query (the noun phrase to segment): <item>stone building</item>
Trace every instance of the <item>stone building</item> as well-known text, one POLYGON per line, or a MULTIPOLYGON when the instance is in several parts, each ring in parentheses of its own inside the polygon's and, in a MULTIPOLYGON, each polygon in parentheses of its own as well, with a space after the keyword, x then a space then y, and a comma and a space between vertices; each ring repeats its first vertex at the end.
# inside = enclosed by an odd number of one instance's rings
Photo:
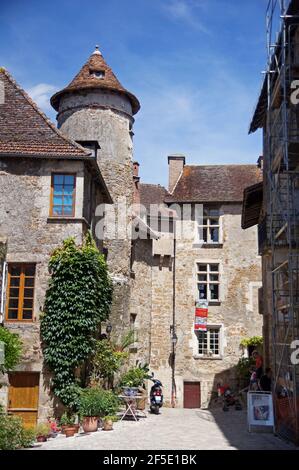
POLYGON ((51 412, 51 405, 47 383, 49 378, 44 374, 39 332, 39 315, 43 308, 44 299, 49 277, 48 266, 50 254, 66 237, 73 236, 79 244, 88 228, 93 228, 96 222, 95 207, 101 203, 111 203, 112 200, 92 152, 61 134, 4 69, 0 69, 0 80, 4 86, 4 101, 0 107, 0 237, 6 241, 7 249, 5 257, 6 283, 1 293, 4 325, 12 331, 20 334, 24 344, 23 361, 9 378, 10 384, 9 393, 5 395, 5 401, 11 411, 15 411, 23 417, 27 423, 34 423, 38 415, 42 420, 51 412))
POLYGON ((169 156, 169 187, 140 183, 138 163, 132 161, 134 116, 140 108, 138 100, 121 85, 97 48, 70 84, 53 96, 51 102, 57 112, 58 130, 43 114, 4 69, 0 69, 0 81, 5 98, 0 106, 0 238, 7 249, 4 259, 4 280, 1 291, 4 325, 21 335, 25 345, 24 357, 14 374, 10 374, 8 389, 1 393, 10 410, 20 413, 30 424, 51 414, 48 377, 44 372, 39 333, 39 314, 42 310, 49 277, 47 266, 51 252, 68 236, 74 236, 79 243, 87 229, 91 230, 106 257, 114 286, 114 297, 111 312, 112 336, 118 339, 130 329, 135 331, 135 344, 130 348, 132 365, 137 360, 148 363, 151 369, 163 382, 166 404, 191 407, 207 406, 218 382, 235 382, 235 366, 242 353, 240 342, 242 338, 261 334, 261 322, 257 310, 257 290, 260 285, 260 260, 256 253, 256 230, 252 228, 244 234, 240 228, 243 189, 247 186, 259 182, 260 172, 254 165, 189 166, 182 155, 169 156), (201 333, 194 331, 195 305, 199 299, 208 301, 208 330, 201 333), (101 233, 103 212, 105 212, 105 231, 101 233), (21 397, 31 396, 31 403, 25 403, 21 397))
POLYGON ((139 197, 142 207, 147 210, 147 220, 153 230, 159 234, 159 240, 137 240, 134 254, 133 271, 136 277, 132 287, 131 310, 139 337, 137 356, 148 360, 152 371, 163 383, 166 403, 182 407, 204 407, 209 405, 212 391, 217 391, 217 383, 229 383, 236 387, 236 372, 235 367, 243 353, 240 343, 243 338, 261 335, 262 319, 258 312, 258 290, 261 285, 261 273, 260 258, 256 254, 257 232, 254 228, 245 233, 241 229, 242 200, 244 188, 250 183, 255 183, 260 180, 260 170, 254 165, 240 165, 190 166, 185 164, 185 157, 176 155, 168 157, 169 169, 169 190, 157 185, 139 184, 139 197), (196 332, 194 327, 196 301, 200 299, 208 299, 208 332, 196 332), (159 204, 160 208, 157 224, 155 211, 150 217, 150 208, 154 209, 159 204), (195 209, 203 206, 203 213, 197 218, 195 209), (147 281, 140 287, 139 276, 147 281), (177 343, 173 347, 173 342, 177 337, 177 343))
POLYGON ((273 26, 277 43, 273 40, 270 50, 272 55, 267 59, 271 67, 267 72, 250 126, 250 134, 262 128, 263 140, 263 156, 258 159, 263 171, 263 182, 246 188, 244 196, 242 227, 248 230, 257 225, 259 236, 258 251, 262 259, 262 286, 260 308, 263 318, 265 366, 271 367, 273 376, 272 384, 275 409, 276 429, 281 436, 299 445, 299 367, 297 356, 292 358, 292 352, 296 351, 299 334, 299 130, 297 93, 299 52, 299 0, 281 3, 269 2, 269 6, 275 17, 281 17, 280 33, 276 33, 277 22, 269 19, 269 28, 273 26), (286 26, 289 34, 284 35, 286 26))

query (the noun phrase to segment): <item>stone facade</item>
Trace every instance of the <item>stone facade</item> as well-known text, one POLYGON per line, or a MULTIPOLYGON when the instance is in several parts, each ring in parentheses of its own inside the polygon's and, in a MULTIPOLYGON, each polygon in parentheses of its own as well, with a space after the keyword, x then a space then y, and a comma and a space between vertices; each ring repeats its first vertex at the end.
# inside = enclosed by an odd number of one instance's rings
MULTIPOLYGON (((184 406, 184 382, 201 382, 201 406, 207 406, 217 382, 235 382, 235 366, 241 356, 240 343, 242 338, 261 334, 261 321, 257 311, 257 290, 260 285, 260 260, 256 253, 256 232, 254 228, 244 234, 240 228, 241 204, 240 192, 246 182, 255 180, 255 168, 243 167, 238 175, 232 167, 218 166, 212 171, 206 167, 186 167, 184 156, 174 155, 169 158, 169 192, 161 186, 146 185, 146 191, 140 191, 138 170, 139 164, 132 162, 133 150, 132 136, 133 116, 139 109, 138 100, 121 86, 104 61, 99 51, 95 52, 70 85, 52 97, 52 103, 58 113, 57 117, 60 133, 47 123, 55 134, 55 142, 64 139, 63 155, 50 158, 48 153, 35 155, 36 145, 27 156, 6 154, 9 145, 5 144, 2 155, 0 146, 0 212, 1 220, 0 235, 7 239, 7 263, 36 263, 33 322, 4 322, 7 327, 20 335, 24 343, 24 357, 17 371, 40 372, 39 413, 40 421, 52 413, 53 402, 49 392, 49 376, 44 370, 39 331, 39 315, 42 310, 49 278, 48 263, 51 252, 67 237, 72 236, 80 243, 87 229, 91 229, 101 247, 103 242, 109 268, 114 284, 113 304, 111 309, 112 337, 118 340, 134 327, 137 339, 131 349, 130 361, 133 365, 137 360, 149 364, 151 369, 163 383, 166 405, 184 406), (194 330, 195 303, 198 298, 196 264, 205 262, 219 264, 220 278, 220 297, 218 302, 209 304, 209 325, 220 327, 220 353, 215 358, 198 356, 198 340, 194 330), (188 238, 178 238, 183 221, 193 233, 197 226, 192 210, 187 218, 181 219, 178 211, 168 208, 174 202, 178 210, 185 202, 184 193, 193 207, 197 203, 219 208, 220 214, 221 243, 203 246, 188 238), (52 172, 76 174, 76 203, 74 216, 66 219, 49 217, 52 172), (106 193, 110 194, 114 204, 109 208, 104 241, 96 225, 101 215, 95 210, 100 203, 111 202, 106 193), (161 215, 149 221, 145 212, 130 209, 133 202, 144 204, 147 208, 152 203, 161 205, 161 215), (127 227, 132 220, 139 220, 147 237, 135 240, 127 227), (68 152, 83 152, 74 141, 94 150, 93 156, 86 153, 68 160, 68 152), (116 217, 118 233, 111 234, 108 223, 112 214, 116 217), (174 350, 169 327, 174 328, 178 341, 174 350), (205 191, 204 198, 199 195, 198 188, 205 191), (169 227, 161 222, 171 218, 169 227), (190 176, 194 187, 185 181, 190 176)), ((24 132, 23 153, 30 145, 28 123, 24 132)), ((52 141, 50 134, 47 138, 49 147, 52 141)))
POLYGON ((58 246, 68 237, 74 237, 78 244, 82 243, 83 237, 89 224, 83 217, 85 204, 84 197, 84 163, 80 161, 72 161, 28 159, 2 159, 0 163, 0 182, 1 194, 6 196, 0 198, 0 212, 2 216, 1 234, 7 238, 7 249, 6 262, 11 263, 36 263, 34 314, 33 322, 12 322, 5 320, 4 325, 12 331, 19 334, 22 340, 24 349, 22 361, 15 371, 40 372, 39 419, 44 418, 52 413, 52 401, 49 396, 48 377, 43 371, 43 364, 39 330, 39 316, 43 309, 44 300, 49 278, 48 264, 51 253, 58 246), (60 220, 49 216, 51 183, 51 176, 52 172, 76 174, 76 203, 75 214, 73 218, 60 220))
MULTIPOLYGON (((241 201, 216 203, 205 201, 203 207, 218 207, 220 215, 220 240, 218 244, 200 244, 189 234, 196 234, 197 224, 194 219, 194 203, 190 205, 189 215, 182 220, 179 216, 175 222, 176 243, 174 256, 168 256, 174 251, 171 224, 165 244, 165 233, 160 232, 160 240, 137 241, 134 253, 133 271, 137 275, 132 287, 132 302, 139 305, 136 326, 138 330, 138 342, 141 346, 137 354, 139 359, 146 360, 148 354, 144 346, 149 344, 150 358, 150 368, 163 384, 166 405, 184 406, 184 382, 200 382, 202 408, 210 405, 212 392, 217 390, 217 383, 228 383, 237 388, 236 365, 244 353, 240 345, 241 339, 262 335, 262 318, 258 310, 258 291, 261 285, 261 259, 256 253, 257 243, 257 232, 254 228, 245 233, 241 230, 241 220, 242 206, 241 201), (218 357, 203 357, 198 354, 198 339, 194 329, 195 304, 198 299, 196 263, 219 263, 220 279, 220 294, 218 302, 210 302, 208 313, 208 326, 216 326, 220 328, 220 353, 218 357), (174 324, 178 340, 175 350, 175 366, 173 371, 173 361, 170 327, 174 324), (138 281, 138 273, 142 274, 142 281, 138 281), (175 305, 173 301, 175 295, 175 305)), ((177 156, 169 158, 170 172, 174 169, 179 179, 186 159, 177 156), (177 172, 178 161, 183 162, 182 168, 177 172)), ((160 187, 146 185, 141 191, 141 204, 148 205, 150 198, 146 192, 163 194, 160 187)), ((169 178, 175 188, 174 178, 171 174, 169 178)), ((180 203, 177 207, 178 212, 184 206, 180 203)), ((152 195, 152 202, 157 202, 152 195)), ((200 166, 195 170, 200 172, 200 166)), ((239 172, 247 170, 241 168, 239 172)))

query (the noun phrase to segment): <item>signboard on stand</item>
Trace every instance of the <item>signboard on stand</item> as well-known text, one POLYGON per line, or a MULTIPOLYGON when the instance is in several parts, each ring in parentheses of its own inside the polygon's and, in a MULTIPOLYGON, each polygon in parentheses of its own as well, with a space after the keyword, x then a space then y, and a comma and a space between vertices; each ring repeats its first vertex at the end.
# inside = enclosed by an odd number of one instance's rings
POLYGON ((249 432, 251 432, 251 426, 261 426, 272 427, 274 431, 274 417, 273 400, 272 393, 269 392, 249 391, 247 395, 247 409, 249 432))
POLYGON ((204 300, 200 300, 196 302, 195 315, 194 330, 197 331, 207 331, 208 308, 208 302, 204 300))

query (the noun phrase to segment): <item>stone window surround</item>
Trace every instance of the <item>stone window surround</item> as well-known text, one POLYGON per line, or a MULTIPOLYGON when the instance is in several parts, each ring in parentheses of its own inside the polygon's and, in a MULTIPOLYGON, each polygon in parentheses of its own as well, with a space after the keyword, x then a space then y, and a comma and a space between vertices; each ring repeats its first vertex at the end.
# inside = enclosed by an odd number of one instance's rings
POLYGON ((219 350, 220 352, 218 356, 211 356, 200 355, 198 352, 198 338, 196 333, 194 330, 194 334, 195 340, 193 344, 193 358, 197 360, 219 361, 224 359, 224 325, 221 323, 208 323, 207 327, 210 329, 216 328, 219 329, 219 350))
POLYGON ((197 275, 197 265, 200 264, 218 264, 219 266, 219 271, 218 269, 219 277, 219 296, 218 300, 210 300, 209 302, 209 306, 215 306, 220 305, 223 300, 222 297, 222 275, 223 277, 222 265, 221 260, 208 258, 209 259, 203 258, 204 259, 197 258, 194 263, 194 271, 193 275, 194 283, 194 296, 195 304, 199 299, 198 300, 197 275))
MULTIPOLYGON (((207 208, 208 210, 213 209, 218 209, 219 213, 219 238, 218 242, 204 242, 201 240, 199 240, 199 232, 197 229, 197 240, 193 245, 194 248, 218 248, 218 249, 223 247, 223 220, 224 212, 222 208, 223 207, 207 204, 203 204, 203 209, 207 208)), ((197 223, 197 226, 199 228, 204 226, 200 224, 199 225, 198 221, 194 221, 197 223)))

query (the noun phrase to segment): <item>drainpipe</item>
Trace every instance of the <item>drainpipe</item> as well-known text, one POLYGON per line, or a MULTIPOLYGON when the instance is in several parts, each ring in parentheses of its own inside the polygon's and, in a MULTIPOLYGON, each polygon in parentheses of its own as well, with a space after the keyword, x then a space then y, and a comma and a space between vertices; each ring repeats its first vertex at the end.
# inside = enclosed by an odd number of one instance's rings
POLYGON ((177 341, 176 330, 176 224, 175 220, 173 221, 174 239, 173 265, 173 294, 172 317, 171 335, 172 349, 172 375, 171 379, 172 383, 171 405, 174 409, 176 405, 176 390, 175 375, 176 353, 176 345, 177 341))

